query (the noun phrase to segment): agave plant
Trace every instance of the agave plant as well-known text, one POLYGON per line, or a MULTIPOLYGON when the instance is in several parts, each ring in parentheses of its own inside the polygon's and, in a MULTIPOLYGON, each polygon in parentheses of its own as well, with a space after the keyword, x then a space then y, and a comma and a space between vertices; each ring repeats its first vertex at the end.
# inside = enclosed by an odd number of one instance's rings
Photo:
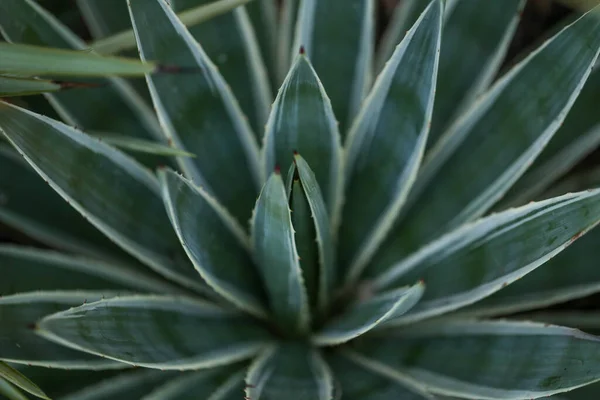
POLYGON ((595 9, 573 21, 493 82, 517 24, 524 1, 442 0, 402 2, 374 59, 374 0, 284 1, 281 22, 275 20, 275 1, 259 1, 207 21, 206 2, 197 0, 80 0, 81 11, 98 41, 88 45, 33 0, 1 0, 0 29, 9 44, 0 44, 0 85, 3 95, 44 93, 52 108, 42 102, 0 102, 0 131, 8 142, 0 148, 0 221, 57 250, 4 244, 0 246, 0 396, 22 400, 20 388, 39 397, 47 397, 27 376, 52 395, 67 399, 341 399, 348 400, 460 398, 472 399, 596 398, 595 385, 569 392, 600 380, 600 337, 551 323, 575 325, 592 332, 599 325, 579 314, 534 314, 509 320, 496 317, 537 309, 599 291, 600 276, 593 264, 596 231, 556 256, 600 222, 600 189, 580 191, 520 205, 544 195, 543 189, 598 143, 593 96, 584 97, 586 84, 600 53, 600 20, 595 9), (581 127, 565 141, 561 126, 572 107, 581 127), (136 42, 141 61, 98 55, 115 51, 128 52, 136 42), (147 87, 116 76, 145 75, 147 87), (570 159, 550 169, 547 161, 563 157, 568 150, 570 159), (81 81, 81 76, 107 76, 107 81, 81 81), (533 190, 526 182, 536 176, 545 180, 533 190), (545 147, 556 132, 559 145, 545 147), (60 75, 72 76, 68 82, 55 79, 60 75))

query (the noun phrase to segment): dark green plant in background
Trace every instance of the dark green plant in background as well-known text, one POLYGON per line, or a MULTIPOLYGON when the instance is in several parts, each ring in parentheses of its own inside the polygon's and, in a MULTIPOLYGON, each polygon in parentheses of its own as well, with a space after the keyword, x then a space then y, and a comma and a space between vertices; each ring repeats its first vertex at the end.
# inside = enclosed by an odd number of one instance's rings
POLYGON ((279 18, 274 2, 175 0, 81 0, 77 3, 95 41, 87 44, 33 0, 1 0, 0 29, 7 42, 0 47, 0 127, 0 221, 48 248, 0 244, 0 396, 15 400, 31 395, 64 399, 340 399, 351 400, 465 398, 469 399, 596 398, 600 371, 600 327, 596 313, 538 310, 600 291, 600 275, 594 255, 600 232, 591 229, 600 221, 600 189, 584 190, 599 182, 589 175, 552 184, 598 145, 597 90, 599 86, 600 19, 597 8, 574 20, 495 81, 525 1, 438 0, 402 2, 377 49, 375 45, 375 0, 284 0, 279 18), (136 43, 141 61, 107 54, 135 55, 136 43), (38 97, 12 97, 44 93, 47 104, 38 97), (145 75, 146 81, 125 78, 145 75))

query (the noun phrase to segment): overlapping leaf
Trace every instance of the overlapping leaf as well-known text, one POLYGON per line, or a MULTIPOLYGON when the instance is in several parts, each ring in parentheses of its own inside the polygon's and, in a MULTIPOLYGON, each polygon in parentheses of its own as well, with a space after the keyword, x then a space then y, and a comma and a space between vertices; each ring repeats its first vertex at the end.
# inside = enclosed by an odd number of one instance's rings
POLYGON ((197 399, 218 400, 238 400, 243 392, 244 388, 244 371, 240 372, 232 371, 232 367, 226 367, 187 373, 180 377, 173 379, 150 393, 142 400, 193 400, 197 399))
POLYGON ((61 123, 5 103, 0 103, 0 130, 45 180, 65 199, 99 229, 124 249, 160 273, 188 287, 206 292, 206 288, 191 265, 176 236, 172 230, 160 196, 160 189, 157 179, 133 160, 103 143, 61 123))
POLYGON ((0 361, 0 379, 3 379, 9 382, 25 391, 34 395, 37 397, 45 399, 49 399, 47 396, 37 385, 24 375, 4 362, 0 361))
POLYGON ((348 265, 350 278, 356 278, 392 227, 415 179, 424 150, 430 123, 433 104, 441 37, 442 1, 433 1, 399 46, 377 81, 350 131, 347 145, 346 170, 347 185, 340 237, 339 257, 342 265, 348 265))
POLYGON ((183 298, 132 296, 105 300, 90 303, 45 317, 37 324, 36 333, 47 339, 68 347, 127 363, 151 368, 180 370, 206 368, 232 363, 250 357, 269 341, 269 334, 263 328, 247 317, 200 301, 183 298))
POLYGON ((251 209, 257 193, 257 163, 258 149, 249 127, 225 81, 198 43, 177 17, 172 9, 162 0, 143 1, 129 1, 130 11, 142 59, 154 59, 177 64, 194 69, 193 80, 189 74, 176 74, 147 77, 150 91, 161 122, 167 134, 178 147, 197 155, 194 159, 179 159, 180 166, 186 175, 215 195, 240 222, 245 224, 250 217, 251 209))
POLYGON ((464 115, 453 126, 426 159, 401 218, 389 235, 371 266, 369 274, 381 271, 435 237, 485 213, 512 185, 541 151, 557 129, 574 102, 596 61, 600 47, 600 20, 593 10, 567 27, 515 67, 500 80, 464 115), (547 71, 542 78, 540 70, 547 71))

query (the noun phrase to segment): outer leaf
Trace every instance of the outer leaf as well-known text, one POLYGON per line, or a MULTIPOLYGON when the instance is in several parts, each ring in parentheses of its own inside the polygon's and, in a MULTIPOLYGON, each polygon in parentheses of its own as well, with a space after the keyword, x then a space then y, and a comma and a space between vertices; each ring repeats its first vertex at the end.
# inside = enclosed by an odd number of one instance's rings
POLYGON ((279 8, 276 0, 255 0, 250 2, 246 7, 253 28, 255 32, 263 60, 270 79, 270 87, 273 89, 278 87, 278 81, 276 75, 277 53, 277 41, 278 27, 277 23, 279 8))
POLYGON ((52 247, 107 260, 131 261, 121 249, 111 242, 71 207, 53 190, 43 180, 23 159, 20 155, 7 146, 0 144, 0 221, 5 224, 24 233, 34 239, 52 247), (62 223, 69 220, 68 224, 62 223))
POLYGON ((600 229, 594 229, 567 249, 551 259, 538 269, 504 289, 460 312, 472 315, 504 315, 548 306, 591 295, 600 291, 600 276, 596 257, 600 235, 600 229))
POLYGON ((263 177, 268 177, 271 172, 278 165, 286 167, 292 163, 294 151, 300 152, 314 172, 334 225, 341 203, 342 178, 341 173, 341 146, 339 133, 330 102, 309 60, 304 54, 299 54, 296 59, 283 84, 273 105, 266 128, 262 158, 263 177))
POLYGON ((388 293, 382 294, 366 301, 355 305, 340 316, 336 318, 326 325, 320 332, 313 336, 313 341, 319 345, 337 345, 354 339, 366 333, 381 324, 396 317, 399 317, 415 306, 423 294, 425 285, 421 282, 409 288, 401 288, 388 293))
POLYGON ((408 201, 410 205, 373 262, 370 269, 380 271, 433 238, 485 213, 510 187, 539 153, 558 128, 583 86, 600 50, 600 21, 593 10, 567 27, 519 64, 493 86, 468 113, 458 120, 430 153, 408 201), (544 77, 540 77, 540 71, 545 71, 544 77), (554 65, 551 70, 546 65, 554 65))
POLYGON ((600 221, 600 190, 562 196, 493 215, 442 237, 392 268, 374 282, 377 287, 397 286, 423 279, 427 285, 427 290, 421 302, 405 316, 395 320, 402 324, 451 311, 474 303, 496 292, 537 268, 576 240, 600 221))
POLYGON ((393 225, 415 179, 423 154, 431 120, 441 38, 442 2, 438 0, 431 3, 397 48, 392 58, 378 79, 350 131, 347 144, 346 175, 347 185, 340 237, 340 248, 339 255, 341 265, 349 266, 349 279, 355 279, 366 265, 393 225))
POLYGON ((455 0, 446 14, 443 32, 443 44, 441 48, 440 63, 431 130, 427 147, 434 145, 454 119, 464 110, 470 106, 482 92, 486 90, 498 72, 517 27, 525 2, 524 0, 513 0, 498 2, 483 2, 476 0, 455 0))
POLYGON ((270 303, 271 311, 279 325, 290 332, 307 331, 309 322, 308 301, 298 257, 288 203, 282 179, 278 171, 272 175, 264 186, 256 205, 251 223, 252 233, 252 243, 259 272, 266 288, 270 303))
POLYGON ((566 173, 577 163, 597 148, 600 143, 600 119, 596 110, 596 105, 600 88, 600 68, 596 67, 590 76, 580 95, 567 116, 563 124, 550 141, 548 145, 525 174, 516 183, 507 195, 505 200, 500 202, 497 208, 504 208, 512 204, 523 204, 531 199, 534 199, 554 181, 566 173))
POLYGON ((24 375, 4 362, 0 361, 0 379, 4 379, 27 392, 32 394, 40 398, 49 399, 47 396, 37 385, 24 375))
POLYGON ((250 216, 252 204, 256 197, 257 169, 258 150, 250 129, 224 80, 196 41, 177 18, 172 9, 162 0, 128 2, 142 60, 148 58, 174 62, 199 69, 193 80, 188 74, 175 74, 147 77, 149 88, 160 119, 165 131, 177 146, 198 155, 196 159, 179 159, 180 165, 186 175, 215 195, 238 220, 245 223, 250 216), (203 110, 198 112, 198 106, 203 110))
POLYGON ((261 287, 260 277, 255 269, 248 251, 249 240, 244 231, 219 203, 200 188, 171 171, 164 170, 159 173, 165 204, 175 230, 187 254, 202 277, 215 291, 242 309, 262 317, 267 316, 264 308, 266 297, 261 287))
POLYGON ((139 370, 141 371, 127 372, 113 378, 107 379, 61 398, 61 400, 103 400, 107 399, 116 400, 125 400, 140 399, 167 380, 176 376, 176 373, 169 371, 139 370))
POLYGON ((296 165, 301 184, 309 206, 314 225, 315 236, 318 253, 318 301, 319 307, 323 310, 328 304, 337 279, 334 249, 334 242, 332 237, 330 219, 326 209, 322 194, 315 176, 308 164, 298 153, 294 158, 294 164, 296 165))
MULTIPOLYGON (((135 34, 131 29, 122 31, 109 36, 107 35, 116 31, 115 26, 114 15, 104 18, 99 18, 95 16, 103 11, 112 7, 107 6, 105 0, 100 3, 88 0, 78 0, 78 4, 81 8, 87 18, 88 22, 93 22, 91 27, 95 36, 103 38, 92 43, 90 47, 99 52, 105 54, 116 53, 123 50, 132 49, 136 46, 135 34)), ((249 2, 251 0, 217 0, 196 7, 185 10, 178 15, 179 19, 187 26, 191 26, 199 24, 224 13, 230 12, 234 8, 249 2)), ((123 29, 129 25, 127 24, 123 29)))
POLYGON ((567 391, 593 382, 600 379, 600 366, 598 362, 600 339, 573 329, 541 324, 500 321, 455 321, 417 325, 412 328, 383 333, 379 336, 366 337, 356 342, 355 349, 382 372, 391 378, 400 380, 406 377, 420 382, 430 391, 444 395, 482 399, 532 399, 567 391))
MULTIPOLYGON (((52 94, 47 96, 52 105, 67 123, 89 130, 114 132, 147 139, 151 138, 164 140, 164 136, 153 111, 135 91, 132 86, 121 78, 110 78, 106 86, 52 94), (114 117, 106 118, 107 114, 114 117)), ((30 45, 76 50, 82 55, 93 56, 83 41, 56 18, 32 0, 2 0, 0 4, 0 30, 8 41, 30 45)))
POLYGON ((5 380, 0 377, 0 395, 4 396, 9 400, 28 400, 28 398, 20 391, 5 380))
POLYGON ((142 399, 145 400, 189 400, 206 399, 210 400, 223 399, 234 399, 238 400, 243 392, 244 372, 237 373, 232 375, 232 367, 213 369, 187 373, 164 384, 142 399))
POLYGON ((76 257, 51 251, 4 244, 0 246, 0 276, 4 277, 0 282, 0 295, 6 296, 20 293, 38 291, 69 290, 139 292, 181 292, 181 290, 143 271, 136 270, 126 265, 120 265, 110 264, 91 259, 76 257))
MULTIPOLYGON (((208 56, 212 59, 231 88, 242 109, 247 116, 257 138, 261 138, 272 100, 271 90, 265 66, 260 53, 259 44, 245 6, 235 8, 232 13, 227 13, 190 28, 191 33, 197 41, 201 43, 208 56)), ((203 4, 210 4, 213 0, 172 0, 175 11, 179 12, 203 4)))
POLYGON ((42 292, 0 297, 0 320, 2 324, 0 328, 0 359, 14 363, 55 368, 78 369, 107 369, 122 368, 126 365, 108 360, 104 360, 94 356, 76 351, 47 341, 36 335, 33 329, 35 321, 47 315, 90 301, 98 300, 105 296, 114 296, 115 292, 42 292))
POLYGON ((600 319, 597 311, 557 310, 535 312, 528 314, 521 314, 518 319, 524 319, 532 321, 548 323, 576 328, 590 334, 597 335, 600 333, 600 319))
POLYGON ((191 266, 175 235, 169 228, 169 222, 160 197, 160 188, 156 178, 133 160, 112 148, 64 124, 5 103, 0 103, 0 130, 45 180, 66 200, 95 226, 124 249, 163 275, 187 287, 202 291, 207 290, 191 266))
POLYGON ((253 400, 266 400, 277 399, 302 400, 306 399, 323 400, 331 400, 333 391, 333 383, 331 373, 319 353, 303 344, 290 343, 266 350, 251 366, 246 377, 246 396, 253 400))
POLYGON ((138 76, 156 71, 156 65, 151 62, 144 63, 131 59, 101 56, 93 53, 87 53, 58 49, 54 49, 18 44, 0 43, 0 51, 3 55, 0 61, 0 73, 30 76, 41 75, 100 76, 122 75, 127 76, 138 76))
POLYGON ((132 152, 139 152, 141 153, 168 156, 191 157, 195 157, 195 155, 191 153, 178 149, 177 148, 146 140, 111 134, 95 134, 94 136, 111 145, 118 148, 132 152))
POLYGON ((141 296, 132 296, 98 301, 45 317, 37 324, 36 331, 40 336, 65 346, 130 364, 152 368, 180 370, 206 368, 235 362, 253 356, 269 339, 268 333, 250 319, 233 312, 223 310, 211 304, 184 298, 141 296), (145 335, 138 335, 142 329, 145 335))
POLYGON ((371 84, 372 66, 375 38, 375 0, 331 0, 327 1, 303 0, 300 4, 296 29, 295 43, 291 53, 297 52, 300 47, 304 47, 331 100, 335 116, 340 123, 342 136, 352 121, 371 84))
POLYGON ((359 364, 351 358, 343 355, 343 354, 334 354, 326 358, 333 372, 336 391, 345 400, 384 400, 391 399, 414 400, 428 400, 437 399, 423 390, 415 386, 410 382, 398 382, 376 372, 363 365, 359 364))

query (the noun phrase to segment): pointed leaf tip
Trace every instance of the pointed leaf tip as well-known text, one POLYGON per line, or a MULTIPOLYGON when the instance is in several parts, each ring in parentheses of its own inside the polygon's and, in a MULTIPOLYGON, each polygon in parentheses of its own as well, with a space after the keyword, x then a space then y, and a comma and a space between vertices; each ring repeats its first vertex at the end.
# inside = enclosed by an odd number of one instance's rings
POLYGON ((305 55, 305 50, 304 46, 300 46, 299 53, 301 55, 305 55))

